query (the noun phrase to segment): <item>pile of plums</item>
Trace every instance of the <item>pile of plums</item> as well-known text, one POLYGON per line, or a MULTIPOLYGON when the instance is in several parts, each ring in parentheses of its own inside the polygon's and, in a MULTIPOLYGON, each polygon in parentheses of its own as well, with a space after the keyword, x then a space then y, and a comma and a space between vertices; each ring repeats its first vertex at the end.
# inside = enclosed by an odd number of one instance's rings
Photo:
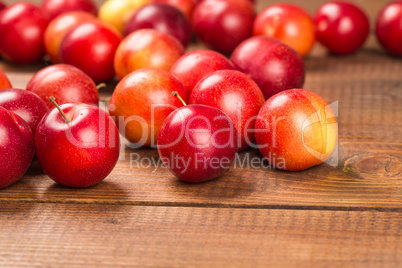
POLYGON ((108 113, 97 107, 98 101, 98 93, 95 84, 92 79, 74 66, 61 64, 48 67, 37 73, 30 81, 26 90, 12 88, 7 78, 1 70, 0 75, 0 85, 6 84, 6 88, 0 90, 0 189, 9 186, 23 176, 30 165, 35 155, 45 173, 56 182, 71 187, 86 187, 94 185, 101 181, 112 171, 116 164, 119 156, 120 137, 115 123, 108 113), (55 98, 67 103, 60 106, 56 103, 55 98), (58 108, 50 109, 53 105, 58 108))
MULTIPOLYGON (((277 4, 269 6, 256 15, 253 0, 106 0, 99 9, 89 0, 44 0, 40 7, 24 2, 18 2, 7 7, 0 5, 1 12, 0 17, 0 55, 8 61, 20 64, 38 62, 46 53, 50 62, 71 64, 84 71, 97 83, 109 81, 117 74, 120 79, 132 71, 148 67, 160 68, 168 71, 179 57, 183 55, 187 46, 195 36, 212 49, 225 55, 230 55, 239 44, 252 36, 267 36, 277 38, 304 56, 308 55, 316 40, 334 54, 348 54, 357 51, 364 43, 369 33, 369 21, 361 8, 349 2, 331 1, 322 5, 313 17, 301 8, 292 4, 277 4)), ((381 45, 389 52, 396 55, 402 55, 400 43, 402 36, 401 16, 402 10, 402 2, 398 0, 387 5, 379 13, 376 24, 376 35, 381 45)))
MULTIPOLYGON (((5 7, 0 1, 0 55, 5 61, 17 64, 27 64, 43 61, 53 64, 42 69, 33 76, 25 90, 13 88, 6 75, 0 71, 0 188, 7 187, 23 176, 35 155, 44 172, 57 182, 70 187, 88 187, 101 181, 111 172, 118 160, 120 140, 119 133, 128 140, 130 146, 157 148, 163 164, 177 177, 188 182, 200 182, 218 177, 229 169, 237 152, 250 147, 257 147, 274 168, 292 171, 302 170, 325 162, 336 148, 337 124, 335 115, 328 104, 317 94, 303 89, 305 74, 303 57, 309 54, 316 40, 335 54, 350 54, 361 48, 369 33, 369 21, 361 8, 348 2, 332 1, 322 5, 313 18, 300 7, 290 4, 275 4, 256 14, 253 0, 108 0, 98 9, 91 0, 44 0, 40 7, 23 1, 5 7), (99 108, 98 84, 116 79, 120 79, 109 102, 108 113, 99 108), (211 48, 186 52, 186 48, 195 38, 211 48)), ((402 0, 387 4, 377 17, 376 32, 379 42, 391 54, 402 55, 402 0)))

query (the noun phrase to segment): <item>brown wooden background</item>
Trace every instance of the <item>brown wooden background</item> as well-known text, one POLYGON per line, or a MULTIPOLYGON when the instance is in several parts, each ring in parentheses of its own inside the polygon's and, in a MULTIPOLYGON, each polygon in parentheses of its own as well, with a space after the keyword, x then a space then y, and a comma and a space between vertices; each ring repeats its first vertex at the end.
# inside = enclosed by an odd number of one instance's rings
MULTIPOLYGON (((306 61, 307 77, 305 88, 316 92, 329 102, 339 101, 339 161, 336 167, 324 164, 301 172, 293 173, 268 169, 236 168, 217 180, 195 185, 181 183, 164 169, 130 167, 129 154, 134 153, 157 159, 157 151, 150 149, 131 150, 127 148, 113 173, 103 182, 92 188, 76 190, 56 185, 34 164, 25 177, 12 186, 0 191, 0 267, 20 266, 35 267, 114 267, 127 266, 152 267, 401 267, 402 260, 402 59, 386 55, 371 35, 364 49, 354 55, 339 58, 329 55, 318 44, 306 61)), ((41 66, 14 66, 1 62, 0 68, 6 71, 15 87, 23 88, 32 76, 41 66)), ((354 1, 361 5, 374 21, 376 14, 387 1, 354 1)), ((323 1, 289 1, 300 5, 313 13, 323 1)), ((261 157, 258 151, 248 150, 239 157, 261 157)), ((102 99, 110 95, 113 84, 102 91, 102 99)), ((259 0, 258 10, 274 2, 259 0)))

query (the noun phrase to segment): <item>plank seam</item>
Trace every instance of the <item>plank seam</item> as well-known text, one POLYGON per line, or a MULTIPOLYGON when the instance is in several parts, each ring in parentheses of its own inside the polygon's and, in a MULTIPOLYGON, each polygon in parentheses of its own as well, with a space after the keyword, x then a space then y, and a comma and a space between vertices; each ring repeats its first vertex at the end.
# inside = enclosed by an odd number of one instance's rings
POLYGON ((15 203, 48 204, 78 204, 89 205, 93 204, 98 205, 143 206, 166 207, 183 207, 206 208, 219 208, 242 209, 256 209, 279 210, 301 210, 334 211, 366 211, 389 212, 402 212, 402 207, 397 207, 393 208, 389 207, 354 207, 332 206, 315 206, 275 205, 238 204, 222 203, 210 203, 206 204, 181 202, 162 202, 140 201, 118 201, 120 200, 108 201, 81 200, 73 199, 68 200, 54 199, 22 199, 14 198, 10 199, 6 198, 0 198, 0 203, 15 203))

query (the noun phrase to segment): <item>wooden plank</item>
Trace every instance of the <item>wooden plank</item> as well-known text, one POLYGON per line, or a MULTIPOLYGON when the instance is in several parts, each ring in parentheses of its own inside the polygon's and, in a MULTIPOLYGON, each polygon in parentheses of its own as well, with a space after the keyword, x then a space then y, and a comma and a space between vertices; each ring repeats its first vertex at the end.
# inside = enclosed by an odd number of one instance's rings
MULTIPOLYGON (((332 209, 349 208, 359 209, 402 210, 402 205, 400 201, 402 197, 401 162, 400 154, 402 146, 390 145, 386 143, 344 142, 341 146, 340 150, 356 156, 347 160, 344 168, 323 165, 304 171, 295 173, 272 170, 268 168, 238 167, 233 169, 226 175, 216 180, 195 185, 180 182, 176 179, 164 168, 152 166, 144 168, 133 163, 131 169, 129 156, 126 160, 121 160, 113 172, 105 181, 94 187, 79 190, 58 186, 45 175, 41 175, 38 169, 31 170, 29 174, 12 186, 1 191, 0 200, 8 201, 75 203, 137 204, 154 205, 184 206, 253 207, 259 208, 288 206, 295 207, 311 207, 332 209), (372 153, 359 154, 364 150, 372 153)), ((140 155, 142 159, 150 159, 158 162, 157 150, 143 149, 131 153, 140 155)), ((238 163, 246 158, 260 158, 258 151, 248 151, 241 154, 242 158, 238 163)))
POLYGON ((355 267, 400 267, 402 252, 402 213, 339 211, 261 210, 257 209, 193 208, 104 205, 49 204, 0 203, 0 267, 120 267, 125 266, 148 267, 338 267, 350 266, 355 267))

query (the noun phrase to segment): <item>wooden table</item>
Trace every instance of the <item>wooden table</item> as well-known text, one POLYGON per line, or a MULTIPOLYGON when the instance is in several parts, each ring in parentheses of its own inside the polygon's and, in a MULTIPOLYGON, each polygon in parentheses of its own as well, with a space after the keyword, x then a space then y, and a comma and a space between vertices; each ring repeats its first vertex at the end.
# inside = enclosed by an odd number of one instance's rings
MULTIPOLYGON (((105 181, 94 187, 76 190, 60 186, 52 182, 35 163, 24 177, 12 186, 0 191, 0 267, 20 266, 37 267, 113 267, 128 266, 151 267, 392 267, 402 266, 402 60, 388 56, 379 48, 371 36, 364 50, 352 56, 338 57, 327 55, 324 49, 317 45, 314 51, 306 60, 307 77, 305 88, 316 92, 329 102, 338 102, 339 139, 338 158, 335 166, 325 164, 300 172, 286 172, 264 168, 234 168, 226 175, 216 180, 196 185, 182 183, 161 167, 138 168, 135 163, 130 166, 130 154, 138 154, 142 158, 158 160, 158 151, 144 148, 136 150, 125 148, 117 167, 105 181)), ((18 67, 1 63, 0 67, 8 73, 15 87, 24 88, 30 78, 41 66, 18 67)), ((386 1, 360 1, 372 18, 386 1)), ((322 1, 305 1, 302 6, 313 12, 322 1)), ((240 158, 261 157, 258 151, 248 150, 239 154, 240 158)), ((103 99, 111 94, 112 85, 101 91, 103 99)), ((258 6, 259 10, 272 2, 262 0, 258 6)))

